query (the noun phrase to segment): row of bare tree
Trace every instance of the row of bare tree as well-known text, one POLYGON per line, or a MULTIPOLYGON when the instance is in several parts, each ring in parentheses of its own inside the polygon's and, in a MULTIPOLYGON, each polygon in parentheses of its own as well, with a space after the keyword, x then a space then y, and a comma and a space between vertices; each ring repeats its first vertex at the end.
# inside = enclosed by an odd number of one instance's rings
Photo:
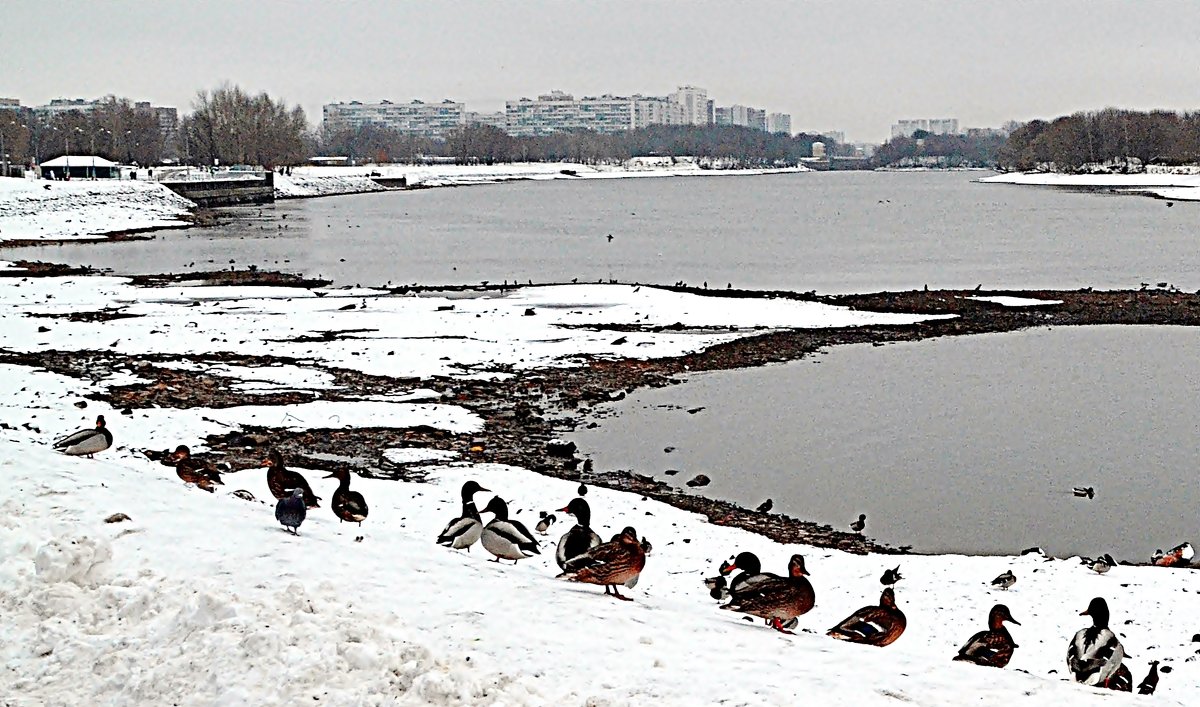
POLYGON ((1200 112, 1151 111, 1147 112, 1111 108, 1099 111, 1077 113, 1050 121, 1034 120, 1014 131, 998 156, 999 167, 1009 170, 1051 169, 1061 171, 1078 171, 1086 165, 1104 164, 1120 170, 1139 170, 1150 164, 1174 165, 1197 162, 1200 158, 1200 112))
POLYGON ((800 134, 793 137, 739 126, 657 126, 611 134, 582 130, 569 131, 534 137, 515 137, 493 126, 472 124, 455 129, 442 141, 402 134, 386 127, 369 125, 322 136, 321 149, 325 154, 345 156, 360 161, 395 162, 414 161, 425 156, 449 157, 460 163, 489 163, 519 161, 568 161, 588 164, 619 162, 638 155, 691 156, 731 166, 751 167, 795 164, 802 158, 811 156, 813 142, 822 141, 832 148, 832 142, 818 135, 800 134))
POLYGON ((78 154, 85 153, 96 154, 119 162, 151 165, 159 162, 164 154, 164 138, 155 112, 135 107, 128 99, 108 95, 93 109, 86 112, 75 110, 59 112, 45 121, 28 109, 0 111, 0 152, 7 153, 10 163, 40 162, 70 153, 78 154))

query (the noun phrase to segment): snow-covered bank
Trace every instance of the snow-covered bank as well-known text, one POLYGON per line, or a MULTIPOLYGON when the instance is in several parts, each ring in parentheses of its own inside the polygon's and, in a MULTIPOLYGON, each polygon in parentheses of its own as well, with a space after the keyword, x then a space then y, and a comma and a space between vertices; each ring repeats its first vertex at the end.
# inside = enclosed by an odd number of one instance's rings
POLYGON ((291 198, 367 192, 386 190, 371 178, 388 179, 405 178, 409 186, 460 186, 518 180, 608 179, 617 178, 655 177, 759 175, 763 174, 810 171, 803 167, 772 169, 703 169, 693 160, 686 158, 671 160, 667 158, 637 158, 622 165, 589 165, 565 162, 555 163, 510 163, 490 165, 457 165, 453 164, 417 165, 390 164, 353 167, 302 167, 293 169, 291 175, 275 175, 276 194, 278 198, 291 198))
POLYGON ((1151 171, 1137 174, 1067 174, 1040 172, 1018 173, 1005 173, 979 179, 983 183, 1046 186, 1074 188, 1106 188, 1124 190, 1178 200, 1200 200, 1200 174, 1151 171))
POLYGON ((0 178, 0 241, 23 239, 51 240, 87 238, 120 231, 148 229, 182 225, 194 204, 157 183, 141 181, 96 180, 52 181, 0 178))
MULTIPOLYGON (((128 375, 91 367, 97 383, 0 364, 0 632, 0 703, 135 705, 602 705, 791 704, 841 705, 1188 704, 1200 681, 1189 625, 1197 575, 1185 570, 1117 567, 1100 577, 1075 561, 1039 557, 863 556, 771 541, 632 494, 590 487, 593 523, 604 538, 631 524, 655 546, 630 603, 612 601, 597 587, 554 581, 553 544, 571 522, 561 513, 540 554, 515 566, 493 564, 480 546, 469 554, 438 547, 432 539, 459 510, 458 489, 472 478, 507 500, 516 517, 533 527, 538 511, 560 509, 575 495, 578 482, 544 477, 520 468, 453 462, 455 451, 411 449, 384 453, 391 460, 430 460, 428 484, 353 478, 371 511, 362 526, 338 523, 330 510, 334 481, 300 468, 323 500, 293 537, 278 527, 262 467, 229 473, 215 495, 190 487, 134 450, 185 444, 202 451, 205 435, 253 423, 296 427, 391 424, 471 431, 477 418, 438 393, 421 389, 385 400, 342 400, 269 407, 246 405, 217 409, 142 408, 127 416, 96 400, 77 410, 81 394, 131 382, 128 375), (768 571, 782 572, 791 553, 804 553, 817 593, 816 609, 800 619, 798 636, 785 636, 718 609, 700 583, 722 560, 743 549, 758 553, 768 571), (1087 621, 1078 615, 1097 594, 1108 599, 1137 681, 1152 658, 1171 668, 1152 703, 1065 682, 1066 639, 1087 621), (909 629, 885 650, 846 644, 824 637, 824 630, 879 597, 879 574, 899 563, 905 578, 896 589, 909 629), (949 661, 997 602, 1005 602, 1022 625, 1012 627, 1018 648, 1010 667, 999 671, 949 661), (48 442, 105 414, 117 444, 93 460, 57 456, 48 442), (987 582, 1009 568, 1019 579, 1010 591, 992 590, 987 582), (231 493, 241 488, 270 503, 246 502, 231 493), (132 520, 105 524, 117 512, 132 520)), ((705 297, 644 287, 583 285, 519 289, 502 295, 401 297, 370 290, 309 292, 275 288, 194 287, 136 288, 119 278, 0 278, 0 348, 195 355, 223 351, 297 357, 300 363, 283 367, 219 366, 212 373, 267 389, 329 391, 335 382, 309 365, 321 362, 393 376, 496 376, 511 366, 575 365, 580 354, 649 358, 692 351, 767 327, 903 324, 923 317, 879 314, 799 301, 705 297), (676 323, 737 329, 693 334, 668 330, 616 332, 573 325, 676 323), (93 323, 35 316, 88 312, 116 306, 135 317, 93 323), (325 331, 345 332, 332 340, 295 341, 325 331)))

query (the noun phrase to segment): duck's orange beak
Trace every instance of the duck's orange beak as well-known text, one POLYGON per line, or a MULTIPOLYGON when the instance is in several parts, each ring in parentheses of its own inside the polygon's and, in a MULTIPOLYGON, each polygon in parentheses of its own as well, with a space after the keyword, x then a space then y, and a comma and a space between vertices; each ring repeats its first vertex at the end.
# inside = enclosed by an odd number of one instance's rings
POLYGON ((560 512, 564 513, 571 514, 568 508, 564 507, 564 508, 559 509, 555 512, 560 512))
POLYGON ((271 466, 271 463, 269 459, 266 459, 261 462, 260 467, 267 467, 271 466))

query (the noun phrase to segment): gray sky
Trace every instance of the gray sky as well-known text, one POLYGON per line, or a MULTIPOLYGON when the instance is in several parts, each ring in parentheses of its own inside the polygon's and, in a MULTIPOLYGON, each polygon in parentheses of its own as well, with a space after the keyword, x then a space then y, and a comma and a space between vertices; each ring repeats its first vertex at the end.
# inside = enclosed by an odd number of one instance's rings
POLYGON ((666 94, 685 82, 704 87, 719 106, 740 103, 793 114, 793 130, 843 129, 851 141, 882 141, 897 118, 958 117, 963 127, 997 126, 1006 119, 1029 119, 1105 107, 1200 109, 1200 2, 1128 0, 951 0, 850 0, 771 2, 548 1, 456 2, 220 0, 106 1, 3 0, 0 11, 0 93, 34 106, 56 97, 96 97, 107 93, 188 109, 195 91, 228 81, 302 105, 316 123, 323 103, 341 100, 462 100, 470 110, 502 110, 504 100, 560 89, 576 94, 666 94))

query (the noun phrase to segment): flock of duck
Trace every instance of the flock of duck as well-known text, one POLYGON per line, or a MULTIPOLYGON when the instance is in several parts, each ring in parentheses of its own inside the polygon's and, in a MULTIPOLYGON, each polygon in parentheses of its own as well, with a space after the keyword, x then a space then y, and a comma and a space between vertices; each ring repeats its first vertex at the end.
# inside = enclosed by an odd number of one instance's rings
MULTIPOLYGON (((742 552, 722 563, 716 576, 703 580, 712 597, 724 603, 719 608, 759 618, 776 631, 790 634, 800 618, 815 606, 815 593, 802 555, 793 555, 783 576, 762 571, 760 559, 751 552, 742 552)), ((635 587, 653 546, 629 526, 606 542, 592 529, 586 485, 580 484, 577 497, 557 511, 573 517, 576 523, 558 539, 555 555, 559 579, 604 586, 606 594, 629 602, 618 587, 635 587)), ((476 494, 490 491, 471 479, 461 487, 461 513, 446 525, 435 542, 456 550, 467 550, 479 542, 498 564, 502 559, 514 562, 541 554, 538 539, 519 521, 510 517, 507 502, 495 494, 481 512, 493 515, 485 524, 474 500, 476 494)), ((1133 687, 1122 644, 1109 626, 1110 612, 1106 599, 1097 596, 1080 615, 1091 617, 1092 625, 1079 630, 1067 645, 1067 664, 1075 680, 1086 685, 1131 692, 1133 687)), ((892 644, 906 631, 908 621, 896 601, 894 586, 903 578, 898 567, 887 570, 879 580, 884 586, 878 605, 864 606, 826 632, 835 639, 881 647, 892 644)), ((297 535, 309 509, 319 507, 320 500, 302 474, 287 468, 279 450, 270 450, 261 465, 267 469, 267 485, 276 500, 276 519, 288 531, 297 535)), ((952 659, 998 668, 1008 665, 1017 646, 1005 623, 1020 625, 1005 604, 995 604, 988 613, 988 628, 971 636, 952 659)), ((179 479, 210 492, 223 483, 219 471, 192 457, 187 445, 180 445, 161 461, 174 465, 179 479)), ((66 454, 91 456, 109 448, 114 440, 101 415, 94 426, 56 440, 53 447, 66 454)), ((363 494, 349 490, 350 472, 342 468, 325 476, 339 481, 330 506, 340 521, 362 523, 369 513, 363 494)), ((1158 661, 1151 661, 1149 673, 1138 686, 1139 694, 1152 694, 1158 685, 1158 661)), ((991 584, 1007 591, 1017 580, 1010 570, 993 580, 991 584)), ((536 527, 545 536, 557 517, 544 513, 536 527)), ((1113 561, 1107 555, 1095 561, 1105 569, 1092 568, 1102 574, 1113 561)), ((856 533, 864 530, 865 515, 851 524, 856 533)), ((1171 552, 1181 554, 1185 545, 1171 552)))

